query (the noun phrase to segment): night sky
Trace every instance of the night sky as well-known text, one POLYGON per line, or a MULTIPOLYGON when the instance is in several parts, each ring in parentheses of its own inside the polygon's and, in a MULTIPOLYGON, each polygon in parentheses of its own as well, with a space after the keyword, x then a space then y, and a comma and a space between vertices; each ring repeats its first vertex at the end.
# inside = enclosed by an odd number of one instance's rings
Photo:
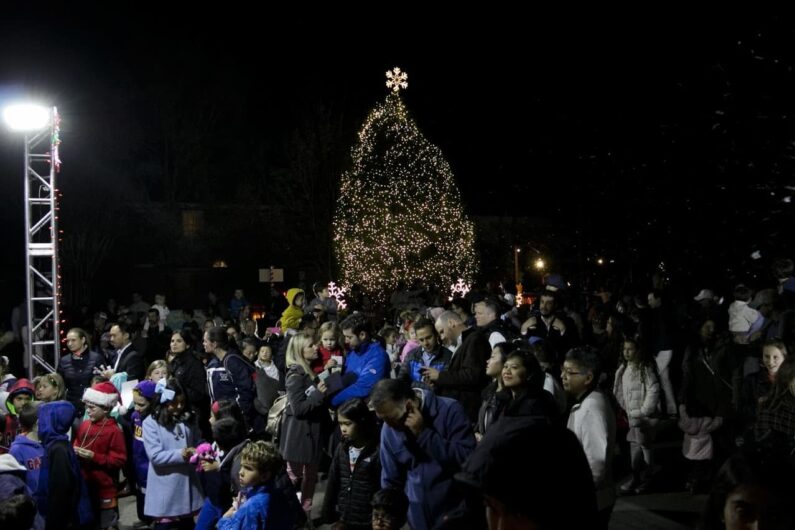
MULTIPOLYGON (((339 160, 343 161, 368 110, 386 95, 383 72, 397 65, 409 73, 409 88, 404 97, 422 132, 443 150, 459 182, 470 214, 542 218, 569 244, 625 262, 630 259, 645 266, 665 259, 673 269, 734 279, 760 273, 770 263, 748 258, 757 249, 766 258, 789 253, 791 211, 785 199, 793 180, 795 33, 789 20, 747 16, 695 20, 677 13, 624 23, 610 18, 528 19, 507 13, 464 13, 459 21, 406 10, 393 18, 358 12, 373 23, 364 26, 349 16, 316 14, 309 18, 242 11, 232 13, 150 12, 136 4, 121 3, 106 9, 60 8, 53 12, 4 13, 0 22, 0 104, 26 91, 59 108, 63 116, 61 183, 84 178, 118 182, 156 201, 163 198, 161 142, 166 126, 197 130, 203 187, 209 187, 217 201, 233 201, 234 176, 248 172, 244 164, 255 150, 262 165, 247 168, 267 178, 287 165, 286 141, 320 106, 338 122, 339 160)), ((6 205, 0 210, 4 251, 1 260, 3 296, 19 297, 23 254, 21 143, 6 133, 0 134, 0 177, 6 205)), ((188 187, 183 198, 200 203, 207 194, 188 187)), ((76 210, 92 207, 67 195, 63 204, 76 210)), ((538 233, 536 245, 555 246, 538 233)))

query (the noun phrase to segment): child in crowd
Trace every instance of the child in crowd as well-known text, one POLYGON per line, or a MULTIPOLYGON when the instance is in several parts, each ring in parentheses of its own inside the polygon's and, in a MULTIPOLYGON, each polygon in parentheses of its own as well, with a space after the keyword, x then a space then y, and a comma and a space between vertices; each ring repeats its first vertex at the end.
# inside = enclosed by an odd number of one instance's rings
POLYGON ((37 426, 38 416, 38 403, 33 402, 23 406, 18 415, 20 431, 11 445, 9 452, 17 461, 27 469, 26 482, 32 493, 37 491, 41 464, 44 454, 44 447, 39 443, 37 426))
POLYGON ((749 342, 751 335, 760 329, 764 323, 764 317, 755 309, 749 306, 752 296, 752 290, 741 283, 735 287, 733 293, 735 300, 728 308, 729 322, 729 329, 735 336, 735 340, 740 343, 745 343, 749 342))
POLYGON ((149 366, 146 373, 146 379, 157 383, 162 379, 166 378, 166 379, 170 376, 168 366, 165 360, 160 359, 152 362, 149 366))
POLYGON ((283 334, 289 329, 297 330, 300 322, 303 315, 304 291, 297 288, 292 288, 288 290, 286 297, 288 301, 289 305, 284 311, 281 316, 281 330, 283 334))
POLYGON ((65 384, 62 376, 57 373, 48 373, 34 379, 35 395, 36 400, 46 402, 61 400, 65 398, 66 392, 65 384))
POLYGON ((333 322, 326 322, 320 326, 320 344, 318 348, 318 356, 310 365, 314 374, 319 374, 328 368, 335 366, 342 366, 343 354, 343 344, 342 333, 337 323, 333 322))
POLYGON ((10 371, 10 362, 7 356, 0 356, 0 394, 7 392, 11 386, 15 383, 17 379, 10 371))
POLYGON ((212 430, 217 457, 213 462, 206 461, 201 463, 203 471, 199 473, 199 477, 205 497, 196 525, 196 530, 208 530, 215 529, 220 518, 232 505, 232 482, 235 478, 232 472, 233 464, 242 449, 248 442, 242 422, 237 421, 231 417, 226 417, 214 420, 212 430))
POLYGON ((273 361, 273 347, 269 344, 262 344, 259 348, 256 361, 254 363, 257 369, 263 371, 265 375, 277 381, 281 380, 278 368, 276 366, 273 361))
POLYGON ((143 421, 150 415, 155 394, 156 383, 150 380, 145 380, 138 383, 133 390, 133 402, 134 410, 131 415, 132 429, 132 442, 131 446, 132 456, 132 463, 134 468, 135 482, 136 507, 138 519, 142 522, 149 522, 144 513, 145 498, 149 463, 149 459, 146 453, 143 434, 143 421))
POLYGON ((10 387, 5 406, 7 412, 2 419, 2 431, 0 439, 0 454, 7 453, 10 446, 20 431, 18 419, 18 413, 24 406, 32 401, 35 391, 34 387, 28 379, 19 379, 10 387))
POLYGON ((743 411, 746 421, 750 423, 756 417, 758 408, 762 400, 771 390, 780 367, 788 355, 788 349, 782 341, 777 339, 766 341, 762 348, 762 369, 746 376, 743 385, 743 411))
POLYGON ((73 440, 74 450, 78 457, 84 478, 87 484, 91 500, 99 519, 99 527, 103 529, 118 528, 118 513, 116 477, 126 461, 127 455, 122 430, 109 415, 118 402, 119 396, 115 387, 109 382, 102 382, 85 390, 83 397, 89 419, 82 422, 73 440))
POLYGON ((247 445, 241 450, 241 467, 238 475, 241 491, 233 505, 218 523, 218 530, 290 530, 294 527, 288 504, 283 492, 275 486, 274 479, 284 464, 280 454, 273 444, 261 440, 247 445))
POLYGON ((647 489, 653 464, 651 445, 660 405, 660 384, 654 360, 648 357, 643 349, 639 348, 638 341, 626 337, 624 343, 623 360, 615 374, 614 394, 619 404, 626 412, 629 424, 627 439, 630 443, 631 466, 633 475, 630 481, 622 485, 619 489, 622 493, 641 492, 647 489))
POLYGON ((190 415, 184 412, 186 398, 183 388, 175 378, 161 380, 156 386, 155 390, 153 411, 143 422, 144 445, 149 461, 144 513, 155 520, 154 529, 172 529, 193 528, 193 517, 200 509, 203 502, 194 465, 189 462, 199 441, 198 429, 191 421, 190 415))
POLYGON ((379 434, 374 413, 370 411, 365 401, 358 397, 347 401, 339 407, 337 418, 343 440, 338 446, 331 463, 321 517, 324 522, 331 524, 342 524, 346 530, 368 530, 371 526, 371 498, 380 488, 381 468, 379 454, 379 434))
POLYGON ((46 519, 46 529, 71 529, 82 528, 94 519, 91 502, 75 451, 70 445, 68 433, 72 426, 76 411, 73 405, 66 401, 57 401, 43 404, 38 408, 38 437, 46 452, 40 470, 36 495, 38 512, 46 519))
POLYGON ((398 331, 396 327, 388 325, 386 325, 378 332, 383 342, 384 349, 389 357, 391 366, 390 375, 391 379, 397 376, 396 370, 400 367, 399 356, 399 349, 397 344, 398 340, 398 331))
POLYGON ((709 417, 708 411, 696 401, 687 401, 679 406, 679 416, 678 426, 684 433, 682 452, 685 458, 693 464, 687 483, 687 487, 691 493, 702 493, 704 488, 711 483, 712 473, 713 445, 711 433, 720 427, 723 422, 722 418, 709 417))
POLYGON ((372 530, 400 530, 406 525, 408 509, 408 499, 403 491, 396 489, 389 488, 380 490, 373 496, 371 504, 372 508, 372 530))

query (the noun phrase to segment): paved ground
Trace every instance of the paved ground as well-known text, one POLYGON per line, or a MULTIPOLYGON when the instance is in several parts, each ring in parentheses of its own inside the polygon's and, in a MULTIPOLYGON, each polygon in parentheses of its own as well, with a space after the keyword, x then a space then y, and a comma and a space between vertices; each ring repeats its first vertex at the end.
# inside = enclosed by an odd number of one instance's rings
MULTIPOLYGON (((671 493, 659 493, 619 498, 611 519, 610 530, 636 530, 640 528, 644 530, 682 530, 694 528, 706 499, 704 495, 693 496, 685 492, 675 492, 671 493)), ((127 530, 137 520, 134 497, 121 498, 120 503, 122 530, 127 530)), ((322 501, 322 484, 315 496, 315 506, 319 506, 322 501)))

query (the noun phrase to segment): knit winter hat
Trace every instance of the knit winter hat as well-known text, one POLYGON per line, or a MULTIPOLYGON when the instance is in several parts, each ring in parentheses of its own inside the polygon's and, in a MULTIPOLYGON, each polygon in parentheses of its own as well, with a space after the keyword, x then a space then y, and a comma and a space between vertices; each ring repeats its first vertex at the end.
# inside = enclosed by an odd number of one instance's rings
POLYGON ((83 401, 92 403, 109 409, 114 407, 120 401, 120 396, 117 390, 113 384, 109 382, 96 383, 95 385, 85 390, 83 397, 83 401))
POLYGON ((139 392, 141 396, 149 400, 153 399, 155 394, 156 386, 156 382, 149 380, 145 380, 138 383, 134 388, 134 390, 139 392))

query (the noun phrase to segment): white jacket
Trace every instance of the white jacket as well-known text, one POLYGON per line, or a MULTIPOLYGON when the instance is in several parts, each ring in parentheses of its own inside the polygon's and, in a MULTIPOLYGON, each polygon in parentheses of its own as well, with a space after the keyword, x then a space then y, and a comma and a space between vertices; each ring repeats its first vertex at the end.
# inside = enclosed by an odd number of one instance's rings
POLYGON ((713 418, 707 417, 688 417, 685 405, 679 405, 680 418, 678 424, 681 430, 685 433, 683 441, 682 451, 684 456, 689 460, 710 460, 713 456, 713 445, 712 438, 710 433, 719 428, 722 424, 723 419, 720 417, 713 418))
POLYGON ((575 403, 570 412, 567 427, 575 434, 582 445, 590 467, 595 484, 598 509, 601 510, 615 503, 615 486, 612 474, 612 462, 615 452, 615 417, 609 401, 599 390, 593 390, 581 402, 575 403))
POLYGON ((620 406, 626 411, 630 426, 633 427, 654 422, 648 421, 658 413, 660 401, 660 386, 659 379, 652 366, 643 371, 637 363, 627 363, 620 366, 616 372, 614 383, 614 394, 620 406))

